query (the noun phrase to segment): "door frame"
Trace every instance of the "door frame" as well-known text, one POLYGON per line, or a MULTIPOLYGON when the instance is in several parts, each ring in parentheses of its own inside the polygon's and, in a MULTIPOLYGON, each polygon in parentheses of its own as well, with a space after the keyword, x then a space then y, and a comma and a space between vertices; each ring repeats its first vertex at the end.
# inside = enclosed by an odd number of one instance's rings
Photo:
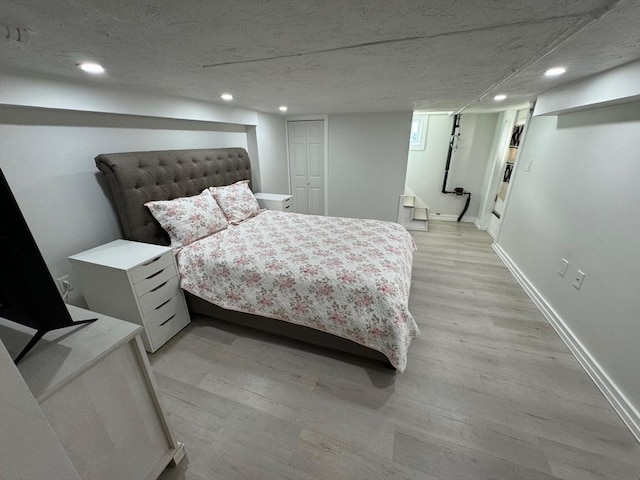
POLYGON ((323 120, 324 127, 323 130, 323 151, 324 158, 323 185, 324 196, 323 203, 323 213, 326 217, 328 214, 328 147, 328 115, 298 115, 296 116, 287 116, 285 119, 286 124, 285 133, 286 137, 285 137, 287 153, 288 181, 290 194, 292 193, 291 176, 291 164, 289 148, 288 129, 288 123, 298 121, 306 121, 323 120))
MULTIPOLYGON (((509 208, 510 199, 514 186, 515 181, 518 177, 518 172, 523 169, 529 172, 531 166, 527 160, 527 166, 523 167, 521 164, 526 162, 522 158, 522 153, 526 143, 527 136, 533 117, 535 102, 532 102, 526 115, 523 132, 522 131, 521 140, 518 150, 513 170, 511 173, 511 178, 505 196, 505 203, 504 210, 501 216, 500 222, 500 226, 493 243, 499 243, 500 235, 502 231, 502 226, 507 215, 509 208)), ((518 123, 516 118, 515 124, 518 123)))
POLYGON ((503 111, 501 119, 499 116, 499 129, 496 134, 492 151, 490 163, 486 172, 483 191, 486 192, 480 204, 477 217, 475 224, 478 229, 484 230, 488 230, 491 220, 492 212, 495 202, 495 198, 498 193, 505 164, 508 154, 508 146, 513 128, 516 122, 517 110, 513 109, 503 111))
POLYGON ((503 116, 498 119, 500 127, 496 132, 492 149, 490 156, 491 160, 487 167, 483 184, 482 192, 485 192, 480 203, 477 219, 474 223, 479 230, 486 230, 491 236, 495 244, 498 240, 502 223, 506 213, 515 175, 519 164, 519 157, 523 147, 533 107, 530 105, 526 107, 510 109, 501 112, 503 116), (520 124, 524 122, 525 127, 521 137, 522 139, 506 193, 504 201, 504 210, 498 223, 497 232, 491 232, 489 228, 493 219, 493 212, 499 190, 501 185, 509 150, 509 143, 515 126, 520 124), (526 113, 522 119, 522 111, 526 113))

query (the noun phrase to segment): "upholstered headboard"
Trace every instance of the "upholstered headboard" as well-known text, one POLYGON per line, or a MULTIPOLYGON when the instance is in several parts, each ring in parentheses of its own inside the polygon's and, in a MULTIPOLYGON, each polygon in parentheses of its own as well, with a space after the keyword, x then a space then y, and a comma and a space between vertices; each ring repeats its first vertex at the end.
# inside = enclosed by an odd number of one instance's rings
POLYGON ((215 149, 175 150, 100 154, 95 159, 98 169, 105 174, 112 192, 116 208, 126 239, 141 242, 168 245, 169 240, 167 235, 144 205, 147 202, 157 200, 170 200, 180 197, 196 195, 207 187, 228 185, 244 179, 251 181, 251 171, 249 158, 245 148, 221 148, 215 149))

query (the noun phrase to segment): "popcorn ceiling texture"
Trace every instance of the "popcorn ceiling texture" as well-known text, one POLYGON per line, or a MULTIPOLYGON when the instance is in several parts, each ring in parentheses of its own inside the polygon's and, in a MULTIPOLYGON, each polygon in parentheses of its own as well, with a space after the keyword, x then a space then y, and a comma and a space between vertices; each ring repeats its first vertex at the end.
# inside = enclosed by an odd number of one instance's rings
POLYGON ((4 71, 14 70, 56 75, 89 82, 74 66, 81 61, 99 61, 108 71, 101 81, 216 102, 223 91, 233 91, 237 106, 273 113, 283 103, 290 106, 288 114, 411 110, 415 107, 450 110, 492 107, 476 99, 497 89, 513 93, 501 107, 533 99, 535 95, 555 85, 539 75, 555 62, 572 62, 563 82, 625 63, 635 58, 640 44, 637 26, 640 10, 637 0, 534 0, 508 2, 461 0, 343 1, 304 2, 279 0, 259 1, 237 1, 162 0, 146 3, 118 0, 3 0, 0 23, 29 30, 28 43, 0 40, 0 63, 4 71))

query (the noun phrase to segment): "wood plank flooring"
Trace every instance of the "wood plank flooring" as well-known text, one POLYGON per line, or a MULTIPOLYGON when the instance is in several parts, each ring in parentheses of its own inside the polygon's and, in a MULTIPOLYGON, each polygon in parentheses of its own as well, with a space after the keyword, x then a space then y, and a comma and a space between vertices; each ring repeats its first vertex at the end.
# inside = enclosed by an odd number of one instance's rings
POLYGON ((166 480, 289 479, 293 480, 386 479, 461 480, 474 479, 640 479, 640 446, 577 362, 493 252, 490 237, 469 224, 430 222, 430 232, 412 232, 419 250, 415 253, 410 309, 423 333, 411 346, 407 371, 399 375, 378 362, 327 350, 264 333, 200 317, 150 358, 176 436, 186 444, 187 458, 176 468, 168 467, 160 478, 166 480))

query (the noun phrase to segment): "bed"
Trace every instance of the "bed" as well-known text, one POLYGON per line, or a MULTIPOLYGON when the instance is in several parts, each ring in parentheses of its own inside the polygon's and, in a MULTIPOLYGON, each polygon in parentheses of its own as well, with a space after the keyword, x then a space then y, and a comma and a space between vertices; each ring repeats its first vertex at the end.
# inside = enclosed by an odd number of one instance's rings
MULTIPOLYGON (((419 331, 408 309, 413 240, 401 226, 387 222, 314 216, 265 210, 244 221, 176 250, 181 280, 190 311, 218 319, 251 327, 337 350, 383 361, 399 371, 405 370, 407 349, 419 331)), ((178 150, 101 154, 96 157, 96 166, 106 176, 125 239, 164 245, 169 245, 168 235, 144 204, 199 195, 208 188, 225 186, 245 181, 251 186, 251 165, 247 152, 241 148, 178 150)))

